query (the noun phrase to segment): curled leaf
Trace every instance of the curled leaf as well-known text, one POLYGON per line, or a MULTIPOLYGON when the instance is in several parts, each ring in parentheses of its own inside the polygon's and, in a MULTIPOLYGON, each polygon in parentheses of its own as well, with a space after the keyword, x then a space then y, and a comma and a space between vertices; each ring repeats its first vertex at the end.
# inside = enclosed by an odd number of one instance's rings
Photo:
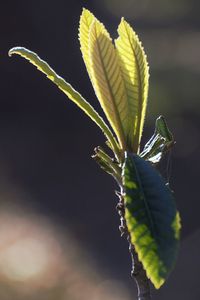
POLYGON ((57 85, 59 89, 63 91, 68 97, 71 100, 89 116, 101 129, 104 133, 108 139, 110 143, 115 154, 119 156, 119 152, 118 145, 112 133, 106 124, 103 120, 90 104, 68 83, 64 79, 58 75, 56 73, 50 66, 35 53, 25 48, 21 47, 14 47, 9 52, 9 56, 12 56, 13 54, 17 54, 28 60, 31 63, 36 66, 38 70, 45 74, 53 83, 57 85))
POLYGON ((159 163, 167 151, 169 151, 174 144, 174 139, 172 134, 169 130, 166 122, 163 116, 159 116, 156 120, 155 128, 155 132, 151 138, 147 143, 144 148, 144 149, 140 154, 140 156, 149 161, 155 164, 159 163))

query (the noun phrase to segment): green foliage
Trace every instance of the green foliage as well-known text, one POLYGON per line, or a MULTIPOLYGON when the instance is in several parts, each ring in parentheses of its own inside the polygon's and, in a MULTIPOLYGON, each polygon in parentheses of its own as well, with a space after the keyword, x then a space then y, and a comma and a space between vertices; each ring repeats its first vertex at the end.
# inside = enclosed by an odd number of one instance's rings
POLYGON ((15 47, 9 50, 9 56, 12 56, 13 54, 17 54, 21 56, 26 59, 34 65, 43 73, 53 82, 58 86, 58 88, 64 92, 70 100, 71 100, 80 108, 99 126, 106 136, 112 147, 112 148, 117 156, 119 152, 118 145, 112 133, 109 128, 103 120, 91 105, 68 83, 64 79, 58 75, 56 73, 50 66, 35 53, 25 48, 21 47, 15 47))
POLYGON ((35 53, 22 47, 16 47, 9 50, 9 55, 17 54, 23 57, 33 64, 42 72, 80 108, 100 127, 106 137, 106 144, 114 153, 113 159, 101 148, 97 146, 93 157, 103 170, 114 177, 123 192, 122 198, 125 206, 125 220, 132 243, 145 270, 148 277, 157 289, 163 284, 174 264, 178 247, 180 231, 180 218, 176 209, 172 193, 153 166, 159 163, 163 156, 174 144, 173 137, 167 126, 165 119, 161 116, 156 121, 155 132, 140 154, 140 143, 145 119, 149 82, 149 69, 146 56, 139 38, 129 24, 122 18, 118 30, 119 35, 114 44, 104 25, 89 11, 84 8, 80 19, 79 32, 80 47, 87 71, 97 97, 109 123, 109 126, 89 103, 68 83, 61 77, 43 60, 35 53))
POLYGON ((97 147, 96 149, 95 147, 95 154, 92 156, 95 160, 105 172, 109 174, 114 177, 114 178, 120 186, 122 184, 121 179, 121 168, 117 162, 113 159, 110 158, 101 147, 97 147))
POLYGON ((122 176, 124 189, 125 209, 125 218, 132 242, 148 276, 156 288, 159 288, 164 282, 172 268, 176 258, 179 241, 179 237, 180 225, 178 212, 177 212, 174 199, 172 193, 159 173, 151 165, 151 164, 138 156, 134 154, 128 154, 124 164, 122 176))
POLYGON ((123 150, 138 151, 145 115, 148 89, 148 68, 145 54, 141 44, 137 36, 126 21, 122 19, 118 29, 119 37, 116 41, 116 50, 113 44, 109 34, 104 25, 97 20, 88 10, 84 9, 80 19, 79 34, 82 55, 91 81, 98 99, 105 113, 107 118, 113 129, 123 150))
POLYGON ((143 129, 145 116, 146 112, 147 101, 149 82, 149 69, 146 56, 144 50, 140 41, 137 35, 128 23, 122 17, 120 24, 118 28, 118 32, 119 36, 115 41, 116 48, 119 59, 127 94, 129 111, 129 119, 128 121, 129 129, 126 133, 128 137, 128 142, 129 148, 134 152, 139 152, 139 147, 143 129))
POLYGON ((148 160, 154 164, 155 164, 159 163, 165 153, 174 145, 174 141, 172 133, 170 132, 168 128, 165 120, 163 116, 161 116, 157 118, 155 127, 155 131, 153 135, 150 140, 146 144, 142 153, 140 153, 140 156, 147 160, 148 160))

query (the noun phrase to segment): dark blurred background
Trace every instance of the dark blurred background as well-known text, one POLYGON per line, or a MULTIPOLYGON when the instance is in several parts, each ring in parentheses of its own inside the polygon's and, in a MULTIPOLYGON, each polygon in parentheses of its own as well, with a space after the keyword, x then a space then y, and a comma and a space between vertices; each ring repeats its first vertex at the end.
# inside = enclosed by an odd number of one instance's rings
POLYGON ((157 292, 153 292, 155 299, 200 300, 199 270, 200 266, 199 171, 199 151, 200 103, 199 99, 200 51, 200 2, 195 0, 147 0, 57 1, 2 1, 0 13, 0 76, 1 80, 0 119, 0 300, 18 299, 79 300, 89 299, 98 300, 135 299, 136 292, 135 285, 130 277, 131 264, 126 240, 120 238, 118 229, 119 219, 115 208, 117 201, 114 191, 117 187, 113 180, 103 173, 91 158, 95 146, 104 144, 104 137, 96 126, 48 80, 31 65, 19 57, 8 58, 7 53, 12 46, 24 46, 36 52, 79 91, 102 114, 101 109, 92 89, 79 49, 78 32, 78 25, 82 7, 90 9, 106 26, 113 37, 117 38, 116 29, 122 15, 128 20, 139 35, 145 48, 150 65, 150 84, 149 101, 143 143, 153 134, 155 118, 161 114, 165 116, 177 142, 170 157, 171 173, 166 175, 167 163, 163 167, 164 176, 169 176, 171 186, 175 191, 177 205, 182 217, 182 239, 179 258, 174 271, 164 286, 157 292))

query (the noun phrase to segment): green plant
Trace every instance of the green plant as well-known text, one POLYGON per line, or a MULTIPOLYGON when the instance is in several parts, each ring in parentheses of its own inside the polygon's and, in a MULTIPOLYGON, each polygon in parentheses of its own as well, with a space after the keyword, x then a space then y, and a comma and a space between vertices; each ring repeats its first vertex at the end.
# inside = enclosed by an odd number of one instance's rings
POLYGON ((143 130, 147 101, 149 81, 149 69, 145 53, 137 35, 126 21, 122 18, 118 31, 119 36, 113 44, 109 34, 102 23, 98 21, 92 13, 84 8, 80 20, 79 37, 83 59, 96 94, 112 130, 88 102, 68 83, 61 77, 44 61, 31 51, 21 47, 16 47, 9 50, 9 55, 17 54, 27 59, 46 75, 52 81, 97 124, 106 136, 106 145, 112 150, 114 157, 112 157, 101 147, 96 148, 93 157, 103 170, 114 177, 121 189, 118 193, 119 201, 117 207, 121 222, 120 229, 122 235, 126 235, 128 240, 133 263, 132 274, 136 281, 138 288, 138 299, 150 299, 149 279, 157 290, 165 281, 173 267, 176 257, 179 243, 180 227, 180 218, 175 205, 173 194, 164 180, 155 168, 165 154, 174 144, 173 137, 167 126, 165 120, 161 115, 156 121, 155 132, 142 151, 140 151, 140 142, 143 130))

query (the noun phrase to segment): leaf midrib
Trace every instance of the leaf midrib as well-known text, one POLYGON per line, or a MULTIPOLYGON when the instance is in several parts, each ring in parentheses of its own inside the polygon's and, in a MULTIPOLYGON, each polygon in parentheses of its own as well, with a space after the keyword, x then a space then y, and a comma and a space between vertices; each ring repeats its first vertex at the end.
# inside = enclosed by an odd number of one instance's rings
POLYGON ((129 33, 127 30, 127 28, 125 24, 125 28, 131 48, 134 54, 136 65, 137 72, 138 76, 138 90, 139 98, 138 117, 139 127, 137 131, 136 138, 135 136, 137 144, 133 143, 133 149, 136 153, 138 152, 139 144, 139 137, 141 126, 141 119, 142 109, 143 99, 141 90, 142 88, 142 83, 140 71, 139 65, 135 51, 132 45, 129 33), (136 149, 134 149, 135 146, 136 149))
POLYGON ((132 158, 134 168, 138 182, 140 191, 141 191, 142 195, 142 199, 144 203, 145 209, 146 214, 147 212, 147 218, 149 221, 151 229, 151 232, 157 243, 157 238, 158 234, 157 236, 155 226, 152 216, 151 211, 149 207, 148 202, 146 199, 145 192, 144 194, 143 187, 142 182, 141 182, 139 173, 138 172, 137 168, 133 159, 132 158))
MULTIPOLYGON (((97 46, 101 63, 103 70, 104 73, 106 78, 106 81, 110 95, 114 109, 115 116, 117 121, 117 125, 120 132, 120 136, 122 140, 121 139, 123 149, 125 150, 126 148, 125 137, 123 128, 120 117, 115 101, 115 98, 112 91, 109 80, 107 74, 104 64, 103 59, 101 53, 99 41, 98 37, 97 39, 97 46)), ((97 37, 96 25, 95 27, 96 35, 97 37)))

